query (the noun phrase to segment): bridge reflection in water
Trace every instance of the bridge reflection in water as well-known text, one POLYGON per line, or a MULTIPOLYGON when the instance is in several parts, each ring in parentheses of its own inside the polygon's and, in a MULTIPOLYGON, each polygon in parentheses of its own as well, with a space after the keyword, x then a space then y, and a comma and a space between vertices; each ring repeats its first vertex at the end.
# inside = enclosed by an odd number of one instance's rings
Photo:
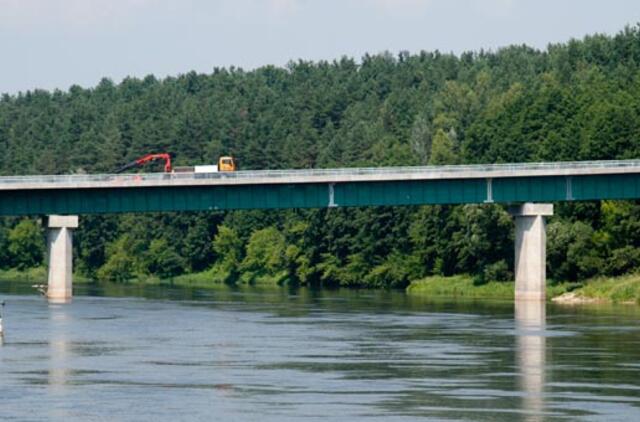
POLYGON ((546 316, 546 305, 544 301, 526 300, 522 301, 515 301, 515 305, 516 351, 516 362, 519 372, 519 385, 523 400, 523 409, 526 414, 525 420, 535 422, 544 420, 545 408, 545 391, 546 340, 545 336, 546 316))

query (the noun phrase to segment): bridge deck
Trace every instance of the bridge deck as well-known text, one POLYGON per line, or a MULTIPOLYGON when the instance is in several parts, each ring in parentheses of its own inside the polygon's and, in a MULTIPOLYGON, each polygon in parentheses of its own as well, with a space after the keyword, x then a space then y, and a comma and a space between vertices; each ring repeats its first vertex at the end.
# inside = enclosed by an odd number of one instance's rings
POLYGON ((129 174, 51 175, 11 176, 0 177, 0 190, 66 189, 166 187, 248 185, 299 184, 399 181, 520 178, 525 177, 613 175, 618 174, 640 174, 640 160, 622 160, 618 161, 596 161, 471 165, 396 167, 289 170, 273 170, 206 173, 151 173, 129 174))
POLYGON ((200 211, 211 210, 345 207, 356 206, 387 206, 445 204, 545 202, 640 198, 640 160, 623 161, 572 162, 420 167, 350 168, 340 169, 245 171, 229 173, 149 173, 145 174, 22 176, 0 177, 0 215, 67 215, 99 213, 200 211))

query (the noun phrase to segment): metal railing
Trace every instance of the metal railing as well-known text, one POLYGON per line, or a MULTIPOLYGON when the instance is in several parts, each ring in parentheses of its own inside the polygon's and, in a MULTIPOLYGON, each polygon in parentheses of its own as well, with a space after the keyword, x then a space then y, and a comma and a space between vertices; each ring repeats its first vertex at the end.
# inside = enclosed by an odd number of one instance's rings
POLYGON ((146 173, 124 174, 84 174, 48 175, 0 176, 0 184, 39 183, 53 184, 60 183, 84 183, 121 181, 126 182, 148 181, 220 179, 228 178, 237 179, 303 177, 319 177, 393 174, 398 175, 410 175, 434 173, 441 173, 453 174, 463 172, 488 172, 504 171, 511 172, 543 170, 602 169, 638 168, 640 172, 640 160, 613 160, 611 161, 550 162, 465 165, 389 167, 345 168, 323 169, 271 170, 249 170, 233 172, 201 173, 146 173))

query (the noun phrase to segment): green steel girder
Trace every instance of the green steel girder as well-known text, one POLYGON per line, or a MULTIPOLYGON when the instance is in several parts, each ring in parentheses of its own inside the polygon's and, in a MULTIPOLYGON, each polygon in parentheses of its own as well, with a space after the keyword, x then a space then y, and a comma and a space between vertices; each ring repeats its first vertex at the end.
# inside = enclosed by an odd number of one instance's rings
POLYGON ((640 198, 640 174, 621 174, 617 175, 601 175, 572 177, 572 199, 577 200, 621 199, 636 199, 640 198))
POLYGON ((446 180, 441 179, 437 180, 418 180, 375 182, 353 182, 336 184, 334 201, 337 206, 382 206, 405 205, 440 204, 482 203, 486 198, 486 181, 482 179, 458 179, 446 180))
POLYGON ((613 175, 525 177, 490 179, 448 179, 365 182, 250 185, 150 187, 12 190, 0 190, 0 215, 96 214, 102 213, 185 211, 212 210, 295 208, 320 208, 332 206, 383 206, 437 204, 546 202, 611 199, 640 199, 640 174, 611 174, 613 175))
POLYGON ((46 190, 0 191, 0 215, 90 214, 103 213, 183 211, 271 208, 304 208, 328 206, 327 186, 323 184, 307 184, 303 185, 279 184, 275 185, 206 186, 132 188, 50 189, 46 190))

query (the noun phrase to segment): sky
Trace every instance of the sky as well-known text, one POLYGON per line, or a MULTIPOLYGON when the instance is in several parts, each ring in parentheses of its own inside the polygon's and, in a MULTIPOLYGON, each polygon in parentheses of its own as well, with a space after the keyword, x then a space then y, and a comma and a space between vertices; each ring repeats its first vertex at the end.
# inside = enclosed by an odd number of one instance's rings
POLYGON ((105 76, 117 83, 127 76, 142 77, 152 73, 157 77, 174 76, 192 71, 210 73, 214 67, 234 66, 251 69, 269 64, 283 66, 292 60, 332 60, 347 56, 359 59, 366 53, 435 51, 459 53, 464 51, 493 50, 512 44, 525 44, 542 49, 551 44, 595 33, 615 34, 626 26, 640 23, 640 1, 636 0, 0 0, 0 93, 14 93, 38 88, 67 90, 73 83, 85 87, 93 87, 105 76))

